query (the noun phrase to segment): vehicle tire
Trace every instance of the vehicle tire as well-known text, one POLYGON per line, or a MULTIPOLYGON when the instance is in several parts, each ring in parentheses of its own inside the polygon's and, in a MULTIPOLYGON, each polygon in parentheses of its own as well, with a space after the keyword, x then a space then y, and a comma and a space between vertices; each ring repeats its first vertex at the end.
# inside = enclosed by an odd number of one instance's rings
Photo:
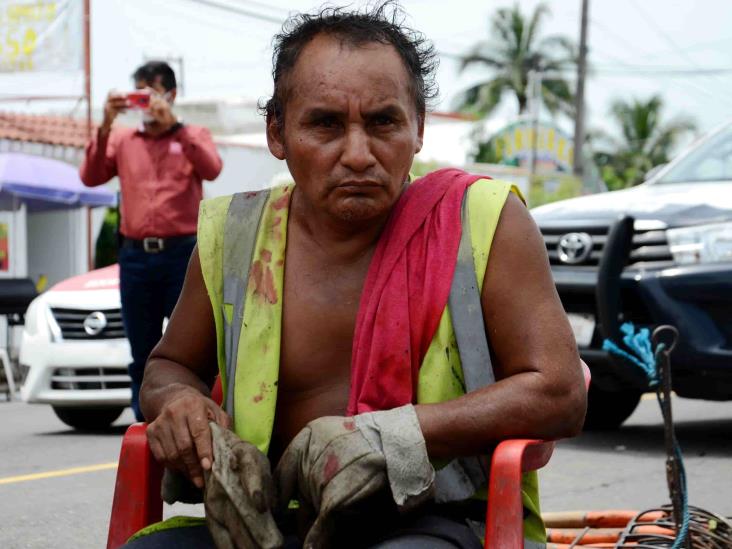
POLYGON ((125 408, 120 406, 110 407, 70 407, 54 406, 53 409, 58 418, 67 425, 75 429, 82 431, 99 431, 107 429, 121 414, 125 408))
POLYGON ((584 430, 608 430, 617 429, 635 410, 643 393, 633 389, 618 392, 612 391, 606 391, 590 384, 588 395, 588 407, 584 425, 584 430))

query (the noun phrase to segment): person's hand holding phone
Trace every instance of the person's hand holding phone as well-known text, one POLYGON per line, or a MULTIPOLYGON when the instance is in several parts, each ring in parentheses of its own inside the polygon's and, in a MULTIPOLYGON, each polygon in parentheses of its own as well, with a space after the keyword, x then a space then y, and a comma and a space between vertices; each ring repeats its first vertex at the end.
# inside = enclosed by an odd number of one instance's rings
POLYGON ((171 104, 165 96, 155 92, 150 95, 149 113, 156 122, 162 127, 164 131, 168 129, 177 123, 177 117, 173 114, 171 104))
POLYGON ((109 133, 110 130, 115 119, 120 113, 125 111, 128 106, 126 94, 113 90, 109 92, 104 108, 104 116, 101 128, 100 128, 103 133, 109 133))

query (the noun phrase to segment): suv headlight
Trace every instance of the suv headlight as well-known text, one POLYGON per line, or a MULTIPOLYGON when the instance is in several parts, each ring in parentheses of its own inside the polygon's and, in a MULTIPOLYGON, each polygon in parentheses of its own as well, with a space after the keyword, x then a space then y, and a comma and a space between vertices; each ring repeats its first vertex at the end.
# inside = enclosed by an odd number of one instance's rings
POLYGON ((709 224, 667 230, 667 235, 670 251, 675 261, 680 264, 697 264, 732 261, 732 222, 709 224))

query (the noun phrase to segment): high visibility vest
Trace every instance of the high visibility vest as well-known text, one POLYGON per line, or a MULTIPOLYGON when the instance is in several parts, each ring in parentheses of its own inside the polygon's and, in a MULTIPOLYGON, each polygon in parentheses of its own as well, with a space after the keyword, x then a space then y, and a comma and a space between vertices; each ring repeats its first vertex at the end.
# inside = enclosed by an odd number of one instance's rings
MULTIPOLYGON (((218 364, 225 398, 229 395, 235 431, 241 438, 255 445, 266 454, 269 448, 274 423, 280 358, 284 267, 290 197, 294 184, 274 187, 262 201, 259 219, 241 219, 242 231, 246 231, 246 224, 257 223, 257 233, 250 250, 225 250, 226 221, 232 197, 227 196, 204 200, 200 206, 198 233, 198 250, 203 277, 212 308, 216 328, 218 364), (244 295, 224 298, 231 288, 224 267, 224 253, 244 253, 250 260, 249 280, 244 295), (243 317, 242 327, 238 337, 227 339, 225 327, 237 313, 237 305, 243 317), (230 356, 236 356, 233 387, 228 383, 226 361, 227 350, 230 356)), ((417 403, 439 403, 465 395, 465 380, 450 312, 447 305, 420 369, 417 390, 417 403)), ((468 223, 472 245, 472 253, 478 285, 482 287, 492 241, 502 209, 511 191, 518 192, 510 183, 493 180, 480 180, 468 188, 466 201, 470 214, 468 223)), ((542 547, 546 540, 546 533, 540 516, 538 478, 535 471, 523 474, 522 493, 525 512, 524 531, 527 547, 542 547)), ((229 235, 228 242, 237 242, 236 235, 229 235)))

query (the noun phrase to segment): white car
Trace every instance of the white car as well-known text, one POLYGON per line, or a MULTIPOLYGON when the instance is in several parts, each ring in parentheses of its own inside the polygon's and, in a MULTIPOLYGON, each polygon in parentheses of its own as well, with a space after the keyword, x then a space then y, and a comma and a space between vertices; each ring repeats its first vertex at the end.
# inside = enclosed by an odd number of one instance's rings
POLYGON ((131 359, 130 348, 123 327, 120 306, 118 265, 114 265, 62 281, 35 299, 28 308, 22 335, 19 360, 25 380, 21 390, 21 398, 28 403, 50 404, 61 421, 72 427, 82 430, 103 429, 116 420, 131 400, 130 380, 127 369, 131 359))

